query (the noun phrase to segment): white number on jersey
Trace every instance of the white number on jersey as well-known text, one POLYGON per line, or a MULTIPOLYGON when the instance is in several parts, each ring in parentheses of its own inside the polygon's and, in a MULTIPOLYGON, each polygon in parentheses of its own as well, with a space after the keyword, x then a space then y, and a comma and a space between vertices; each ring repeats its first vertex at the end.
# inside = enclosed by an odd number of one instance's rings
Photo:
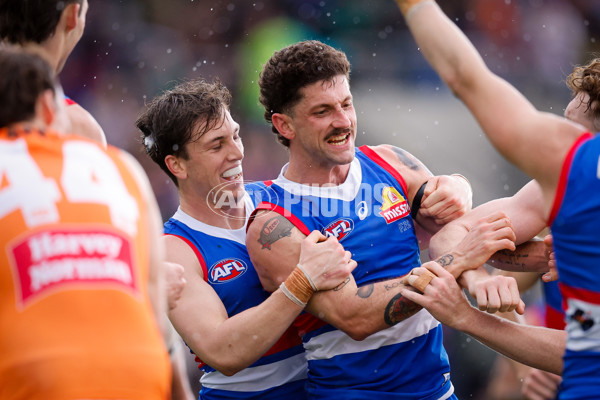
POLYGON ((18 209, 21 210, 27 226, 32 227, 42 224, 47 224, 57 222, 59 217, 57 208, 55 204, 61 197, 57 184, 52 178, 45 177, 39 167, 29 153, 25 140, 20 139, 12 141, 0 141, 0 218, 18 209))
POLYGON ((131 234, 136 233, 136 224, 139 217, 139 212, 135 199, 129 194, 114 162, 99 148, 92 143, 73 141, 75 142, 66 142, 63 146, 64 162, 61 181, 67 199, 72 202, 97 203, 106 204, 109 208, 112 221, 117 227, 131 234))
MULTIPOLYGON (((63 167, 61 175, 61 185, 68 202, 102 204, 109 208, 112 224, 132 235, 136 233, 139 211, 135 199, 129 194, 116 166, 107 154, 92 143, 74 141, 63 144, 63 167)), ((45 177, 37 164, 29 153, 24 138, 12 141, 0 141, 0 218, 16 210, 21 210, 28 227, 58 222, 59 218, 58 211, 55 203, 62 198, 55 179, 45 177)))

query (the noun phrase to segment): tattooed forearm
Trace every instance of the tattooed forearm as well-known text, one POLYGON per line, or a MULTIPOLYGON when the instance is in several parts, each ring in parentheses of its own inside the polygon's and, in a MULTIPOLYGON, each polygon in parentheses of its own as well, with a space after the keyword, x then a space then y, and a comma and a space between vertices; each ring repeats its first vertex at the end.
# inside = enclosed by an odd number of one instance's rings
POLYGON ((387 291, 400 287, 402 284, 399 280, 397 281, 393 281, 390 283, 388 283, 384 284, 384 287, 386 291, 387 291))
POLYGON ((408 153, 402 149, 394 146, 392 146, 392 149, 399 161, 408 167, 412 170, 417 171, 421 169, 423 167, 422 164, 415 159, 410 157, 408 153))
POLYGON ((415 303, 406 299, 399 293, 391 299, 386 307, 384 316, 384 320, 388 325, 392 326, 404 320, 420 311, 421 307, 415 303))
POLYGON ((358 288, 356 295, 362 298, 366 298, 370 297, 374 290, 374 284, 367 284, 369 285, 362 286, 358 288))
POLYGON ((347 285, 348 282, 350 282, 350 277, 347 277, 346 280, 341 283, 332 290, 337 291, 339 291, 340 290, 347 285))
POLYGON ((274 217, 269 219, 264 225, 261 230, 260 235, 258 242, 262 245, 261 249, 265 249, 270 250, 273 243, 280 239, 284 237, 291 236, 291 232, 293 228, 293 224, 284 217, 280 215, 274 217))
POLYGON ((506 269, 523 271, 527 271, 527 262, 530 254, 524 253, 518 253, 507 250, 500 250, 493 255, 490 261, 492 265, 499 263, 503 264, 506 269), (511 266, 508 268, 505 266, 511 266))
POLYGON ((451 265, 454 260, 454 257, 450 254, 445 254, 437 259, 436 262, 442 266, 442 267, 446 267, 450 265, 451 265))

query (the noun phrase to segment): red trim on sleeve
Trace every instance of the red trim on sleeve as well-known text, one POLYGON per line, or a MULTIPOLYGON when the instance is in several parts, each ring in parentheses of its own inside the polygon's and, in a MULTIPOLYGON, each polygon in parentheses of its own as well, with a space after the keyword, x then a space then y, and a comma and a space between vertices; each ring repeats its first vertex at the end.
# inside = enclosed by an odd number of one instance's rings
POLYGON ((73 100, 69 98, 65 98, 64 101, 65 99, 65 104, 68 106, 75 105, 78 103, 73 100))
POLYGON ((600 292, 597 292, 585 289, 572 287, 562 283, 559 283, 560 290, 564 300, 566 301, 567 298, 575 299, 598 305, 600 305, 600 292))
POLYGON ((394 168, 377 153, 369 147, 365 145, 359 147, 359 151, 360 150, 369 158, 389 173, 398 181, 402 188, 406 196, 408 196, 407 186, 403 178, 398 171, 394 168))
POLYGON ((551 210, 548 220, 548 226, 551 226, 562 204, 566 190, 569 174, 575 153, 583 143, 593 137, 592 133, 586 132, 579 137, 574 143, 568 152, 562 166, 553 204, 551 210))
POLYGON ((206 264, 204 259, 202 255, 195 245, 188 239, 179 235, 171 234, 164 234, 166 235, 170 235, 179 238, 189 245, 196 255, 199 261, 203 271, 204 279, 207 283, 208 281, 208 273, 206 264))
POLYGON ((301 220, 294 215, 288 210, 278 205, 268 202, 260 202, 250 216, 246 227, 246 231, 248 231, 250 225, 256 217, 256 213, 260 210, 264 210, 273 211, 283 216, 287 219, 297 228, 303 233, 308 236, 311 232, 301 220))
POLYGON ((263 181, 263 182, 267 188, 268 187, 270 186, 274 183, 273 182, 272 180, 266 180, 268 181, 263 181))

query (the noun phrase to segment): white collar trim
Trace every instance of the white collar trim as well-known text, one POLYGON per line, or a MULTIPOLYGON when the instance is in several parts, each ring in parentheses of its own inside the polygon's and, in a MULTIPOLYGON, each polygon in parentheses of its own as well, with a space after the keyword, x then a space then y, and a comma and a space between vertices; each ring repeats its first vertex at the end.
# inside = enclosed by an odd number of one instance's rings
POLYGON ((213 226, 200 221, 183 212, 179 206, 172 218, 182 223, 192 229, 202 232, 211 236, 225 239, 237 242, 245 246, 246 234, 246 225, 248 218, 254 210, 254 205, 247 192, 244 196, 246 219, 243 227, 238 229, 229 229, 213 226))
POLYGON ((351 163, 347 178, 342 184, 335 186, 328 186, 306 185, 291 181, 284 176, 288 168, 289 163, 284 165, 277 179, 272 182, 276 184, 292 194, 297 195, 336 199, 344 201, 351 201, 356 197, 360 188, 362 180, 362 171, 360 162, 356 156, 351 163))

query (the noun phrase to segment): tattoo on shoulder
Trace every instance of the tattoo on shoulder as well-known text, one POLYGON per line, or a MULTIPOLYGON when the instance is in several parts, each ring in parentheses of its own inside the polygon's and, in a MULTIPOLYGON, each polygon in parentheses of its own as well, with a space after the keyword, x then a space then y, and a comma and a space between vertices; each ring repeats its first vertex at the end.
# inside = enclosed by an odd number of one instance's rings
POLYGON ((356 295, 362 298, 366 298, 370 297, 374 290, 374 284, 367 284, 369 285, 362 286, 358 288, 356 295))
POLYGON ((332 290, 337 291, 338 291, 345 287, 350 280, 350 277, 347 277, 346 280, 341 283, 332 290))
POLYGON ((420 162, 410 156, 409 153, 402 149, 395 146, 390 147, 397 157, 399 161, 408 167, 412 170, 416 171, 420 170, 422 166, 420 162))
POLYGON ((406 319, 415 314, 422 308, 415 303, 404 298, 399 292, 389 302, 385 309, 384 316, 384 320, 386 324, 392 326, 406 319))
POLYGON ((260 233, 260 237, 257 241, 262 245, 261 249, 271 250, 271 245, 281 238, 291 236, 291 232, 293 228, 293 224, 284 217, 280 215, 274 217, 269 219, 263 226, 260 233))
POLYGON ((445 267, 453 263, 454 257, 450 254, 445 254, 437 259, 436 262, 442 266, 443 267, 445 267))

